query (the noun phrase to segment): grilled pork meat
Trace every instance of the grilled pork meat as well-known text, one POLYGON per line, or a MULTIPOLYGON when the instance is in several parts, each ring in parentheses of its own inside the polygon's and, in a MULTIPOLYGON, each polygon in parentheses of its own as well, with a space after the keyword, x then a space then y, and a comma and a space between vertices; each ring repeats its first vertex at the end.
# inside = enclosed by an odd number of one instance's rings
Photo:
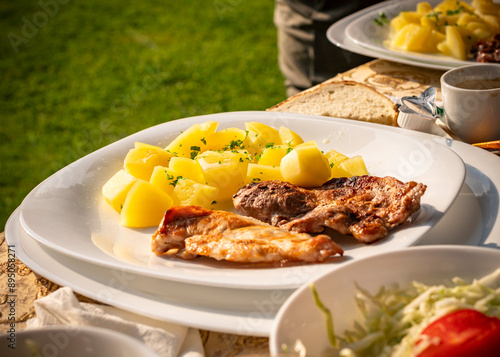
POLYGON ((336 254, 343 255, 343 250, 326 235, 320 235, 314 236, 304 233, 293 232, 270 225, 249 217, 244 217, 230 212, 209 210, 196 206, 176 206, 167 211, 158 229, 153 236, 152 243, 152 250, 154 254, 160 255, 164 254, 173 255, 185 259, 193 259, 197 256, 205 256, 220 260, 249 263, 262 262, 268 263, 277 262, 293 262, 297 261, 314 263, 323 261, 327 258, 336 254))
POLYGON ((284 229, 297 232, 320 233, 327 227, 331 228, 343 234, 350 234, 363 243, 371 243, 387 235, 389 230, 405 222, 411 214, 419 210, 421 197, 425 192, 426 186, 420 183, 412 182, 404 183, 392 177, 359 176, 348 178, 333 178, 320 187, 310 189, 302 188, 287 182, 275 181, 267 181, 259 183, 252 183, 239 190, 233 197, 233 204, 239 212, 284 229))

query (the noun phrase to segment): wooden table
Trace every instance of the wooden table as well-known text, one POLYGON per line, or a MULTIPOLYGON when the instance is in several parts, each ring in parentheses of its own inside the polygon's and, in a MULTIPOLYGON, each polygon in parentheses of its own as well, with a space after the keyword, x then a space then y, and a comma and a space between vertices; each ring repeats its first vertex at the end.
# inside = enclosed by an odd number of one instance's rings
MULTIPOLYGON (((17 296, 14 322, 17 330, 21 330, 25 325, 27 320, 35 316, 33 302, 57 290, 59 286, 43 277, 38 275, 16 258, 9 260, 9 250, 3 233, 0 233, 0 260, 1 264, 0 277, 0 331, 6 332, 13 321, 9 320, 10 307, 8 303, 8 271, 15 268, 16 280, 16 292, 17 296)), ((350 80, 370 85, 385 95, 397 97, 414 95, 418 96, 427 88, 431 86, 439 88, 439 81, 442 71, 427 69, 381 60, 374 61, 340 74, 330 80, 350 80)), ((206 331, 200 331, 205 348, 206 356, 268 356, 268 338, 243 336, 206 331)), ((80 301, 93 302, 82 295, 78 296, 80 301)), ((436 100, 440 100, 440 90, 436 100)))

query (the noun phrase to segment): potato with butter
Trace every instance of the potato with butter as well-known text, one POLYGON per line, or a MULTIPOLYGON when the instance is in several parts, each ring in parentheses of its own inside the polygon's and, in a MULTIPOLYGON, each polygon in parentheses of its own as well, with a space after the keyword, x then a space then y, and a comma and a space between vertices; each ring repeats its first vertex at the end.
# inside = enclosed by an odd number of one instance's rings
POLYGON ((140 228, 156 226, 159 224, 165 213, 173 204, 173 199, 164 191, 148 182, 139 179, 132 187, 129 191, 124 202, 120 215, 120 224, 126 227, 135 228, 140 228))
POLYGON ((246 151, 232 150, 234 151, 207 151, 199 155, 196 159, 199 163, 203 171, 207 184, 218 189, 218 193, 215 200, 230 200, 233 194, 244 185, 247 172, 247 168, 252 159, 251 155, 246 151))
POLYGON ((331 150, 324 154, 329 163, 331 170, 331 177, 329 178, 336 178, 353 176, 348 172, 343 168, 339 165, 344 161, 348 159, 348 156, 345 155, 339 152, 334 150, 331 150))
POLYGON ((256 157, 258 164, 264 165, 279 166, 282 159, 292 148, 284 145, 269 146, 264 148, 259 156, 256 157))
POLYGON ((202 184, 206 184, 205 176, 203 170, 201 166, 197 160, 181 157, 173 157, 170 161, 169 165, 169 169, 174 172, 175 172, 180 176, 190 179, 202 184))
POLYGON ((362 157, 360 155, 356 155, 356 156, 351 157, 343 161, 339 164, 339 167, 349 173, 348 177, 349 176, 360 176, 367 175, 369 174, 364 161, 362 157))
POLYGON ((282 144, 290 147, 294 147, 304 142, 300 135, 299 135, 290 129, 286 127, 282 126, 281 125, 278 132, 282 143, 282 144))
POLYGON ((218 123, 214 121, 208 121, 201 124, 194 124, 174 139, 165 149, 168 152, 174 156, 190 158, 194 158, 202 151, 206 150, 206 138, 217 130, 218 123))
POLYGON ((276 180, 283 181, 284 179, 281 173, 280 166, 268 165, 250 163, 248 164, 247 175, 245 181, 245 185, 254 182, 260 182, 272 180, 276 180))
POLYGON ((227 128, 216 132, 210 135, 206 139, 206 150, 202 151, 226 151, 243 149, 246 150, 253 155, 257 154, 257 149, 255 148, 253 143, 249 137, 250 131, 237 128, 227 128))
POLYGON ((209 208, 216 200, 218 196, 219 189, 215 187, 199 183, 193 180, 185 178, 180 178, 176 183, 173 193, 174 199, 177 203, 177 205, 181 205, 185 206, 192 205, 200 206, 205 208, 209 208))
POLYGON ((256 122, 246 122, 245 125, 246 128, 249 133, 248 137, 252 142, 254 148, 258 151, 263 150, 266 146, 271 144, 276 145, 283 144, 280 135, 279 130, 271 127, 265 124, 256 122))
POLYGON ((102 188, 102 193, 104 197, 106 202, 112 206, 117 212, 121 212, 125 199, 128 193, 132 187, 138 179, 128 173, 124 169, 120 170, 108 180, 102 188))
POLYGON ((135 147, 128 152, 124 160, 123 166, 125 171, 137 178, 148 182, 153 171, 156 166, 168 166, 169 162, 173 155, 160 147, 142 143, 135 143, 135 147))
POLYGON ((313 145, 298 145, 281 160, 280 170, 284 180, 288 181, 293 184, 304 187, 313 187, 320 186, 328 180, 331 175, 331 171, 329 163, 327 159, 317 146, 313 145))
POLYGON ((152 174, 149 182, 153 185, 161 189, 168 194, 171 195, 175 186, 175 184, 181 175, 167 167, 161 166, 156 166, 152 174))

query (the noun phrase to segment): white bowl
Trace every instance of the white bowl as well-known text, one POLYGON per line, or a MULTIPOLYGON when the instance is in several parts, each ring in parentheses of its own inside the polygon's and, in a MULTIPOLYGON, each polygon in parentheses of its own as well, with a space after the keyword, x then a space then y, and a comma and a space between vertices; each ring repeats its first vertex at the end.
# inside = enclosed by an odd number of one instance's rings
POLYGON ((106 329, 93 327, 73 326, 54 326, 16 331, 15 325, 11 327, 7 326, 6 331, 11 331, 0 335, 0 356, 60 356, 83 357, 134 357, 138 356, 145 357, 160 357, 138 340, 127 335, 114 331, 106 329), (15 342, 15 350, 11 344, 15 342))
MULTIPOLYGON (((373 294, 382 286, 398 283, 402 286, 409 286, 412 280, 434 285, 458 276, 468 281, 485 276, 500 267, 500 249, 465 246, 452 246, 436 245, 430 246, 413 247, 403 250, 395 251, 353 261, 320 277, 313 282, 321 300, 332 313, 334 327, 336 335, 342 335, 345 330, 351 328, 355 320, 364 321, 355 303, 354 297, 356 290, 355 283, 373 294)), ((294 356, 293 347, 298 340, 304 345, 308 356, 320 356, 330 346, 328 338, 324 314, 315 303, 310 284, 306 284, 293 293, 283 305, 276 316, 270 337, 270 351, 272 356, 294 356), (288 346, 289 352, 285 353, 282 346, 288 346)))

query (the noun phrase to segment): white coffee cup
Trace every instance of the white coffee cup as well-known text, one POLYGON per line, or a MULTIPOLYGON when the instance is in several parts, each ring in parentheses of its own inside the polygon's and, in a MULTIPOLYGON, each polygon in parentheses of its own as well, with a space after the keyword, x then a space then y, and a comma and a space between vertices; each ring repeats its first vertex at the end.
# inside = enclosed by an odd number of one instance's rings
POLYGON ((466 142, 471 143, 500 140, 500 65, 492 64, 478 64, 453 69, 448 71, 441 76, 441 88, 445 115, 444 120, 448 127, 461 139, 466 142))

